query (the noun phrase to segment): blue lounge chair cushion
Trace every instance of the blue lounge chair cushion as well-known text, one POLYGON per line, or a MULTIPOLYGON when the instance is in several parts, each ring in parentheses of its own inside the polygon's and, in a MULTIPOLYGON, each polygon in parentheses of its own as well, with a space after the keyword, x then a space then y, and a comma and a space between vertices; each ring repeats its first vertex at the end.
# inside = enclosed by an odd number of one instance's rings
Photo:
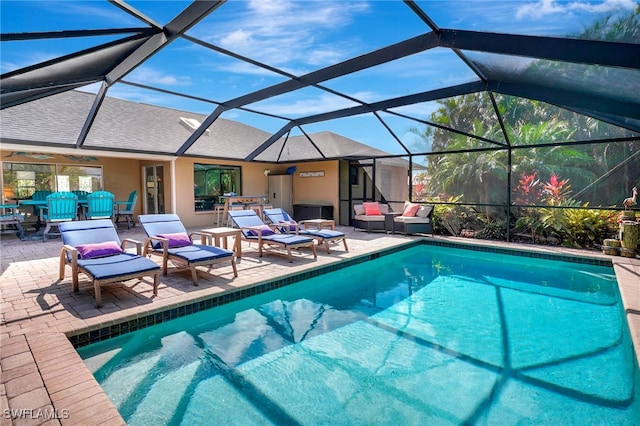
MULTIPOLYGON (((195 262, 199 262, 218 259, 233 256, 233 252, 229 250, 217 247, 195 244, 192 245, 167 249, 168 253, 173 256, 181 258, 190 263, 195 262)), ((156 251, 160 253, 161 249, 156 251)))
MULTIPOLYGON (((290 245, 296 245, 298 244, 312 242, 313 240, 312 238, 291 234, 273 234, 275 235, 263 236, 262 239, 264 241, 272 241, 277 242, 285 246, 290 245)), ((258 240, 257 236, 250 235, 246 239, 253 239, 258 240)))
POLYGON ((78 265, 89 273, 93 277, 98 280, 101 280, 134 274, 139 275, 144 272, 157 270, 161 268, 154 262, 144 257, 129 253, 121 253, 121 254, 104 257, 89 259, 78 259, 78 265))
POLYGON ((100 219, 102 220, 65 222, 59 225, 62 232, 62 237, 63 243, 75 247, 84 244, 92 244, 101 243, 107 241, 115 241, 119 246, 121 242, 112 222, 107 219, 100 219))
POLYGON ((345 236, 344 232, 333 230, 326 229, 316 230, 308 230, 302 229, 298 231, 301 236, 305 234, 310 235, 319 236, 326 239, 330 239, 339 237, 343 237, 345 236))

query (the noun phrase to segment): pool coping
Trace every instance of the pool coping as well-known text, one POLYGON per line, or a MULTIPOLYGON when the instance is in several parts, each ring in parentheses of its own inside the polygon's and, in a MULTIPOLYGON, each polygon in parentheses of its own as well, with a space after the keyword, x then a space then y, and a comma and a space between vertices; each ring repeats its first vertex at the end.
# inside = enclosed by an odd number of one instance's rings
MULTIPOLYGON (((77 346, 99 336, 100 341, 133 330, 130 321, 136 321, 136 325, 149 326, 148 321, 141 320, 140 314, 115 319, 108 327, 102 327, 105 323, 57 332, 26 333, 24 337, 40 377, 45 394, 36 389, 25 394, 25 398, 41 398, 40 409, 61 425, 82 424, 126 424, 113 404, 109 399, 84 363, 76 350, 77 346), (130 323, 123 327, 122 323, 130 323)), ((241 288, 163 306, 147 313, 145 317, 160 315, 159 320, 163 322, 187 314, 188 306, 201 305, 214 307, 290 284, 334 270, 340 269, 423 244, 463 248, 471 250, 608 266, 613 266, 637 357, 640 360, 640 260, 581 252, 567 253, 563 250, 538 246, 526 247, 519 245, 512 247, 497 246, 489 241, 464 241, 452 239, 418 239, 401 242, 394 246, 344 259, 336 262, 314 267, 301 272, 286 274, 274 279, 263 280, 241 288)))

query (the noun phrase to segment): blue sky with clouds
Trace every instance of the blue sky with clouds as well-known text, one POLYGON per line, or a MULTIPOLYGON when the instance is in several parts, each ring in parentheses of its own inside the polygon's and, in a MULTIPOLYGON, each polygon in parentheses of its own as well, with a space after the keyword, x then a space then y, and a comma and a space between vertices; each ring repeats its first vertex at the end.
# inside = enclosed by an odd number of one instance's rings
MULTIPOLYGON (((226 2, 186 34, 295 75, 302 75, 394 43, 428 32, 429 28, 402 1, 339 1, 234 0, 226 2)), ((608 14, 627 13, 639 5, 634 0, 523 0, 511 1, 489 0, 425 0, 416 2, 438 26, 443 28, 539 35, 562 36, 578 34, 588 25, 608 14)), ((180 39, 167 46, 127 76, 126 80, 222 102, 286 80, 280 75, 180 39)), ((323 83, 327 87, 366 102, 373 102, 476 80, 475 76, 454 53, 446 49, 433 49, 419 54, 323 83)), ((141 22, 106 1, 2 0, 0 4, 2 33, 145 26, 141 22)), ((10 42, 3 42, 0 51, 0 71, 4 73, 109 41, 112 37, 98 37, 10 42)), ((254 110, 289 118, 301 117, 357 105, 350 100, 316 88, 309 88, 272 98, 247 106, 254 110)), ((375 117, 367 115, 307 126, 304 132, 330 130, 392 153, 401 153, 398 145, 375 117)), ((108 90, 109 96, 207 114, 215 108, 213 104, 185 99, 117 83, 108 90)), ((129 1, 130 5, 161 25, 165 25, 190 3, 185 1, 129 1)), ((279 130, 287 121, 241 111, 228 111, 221 117, 244 122, 270 132, 279 130)), ((395 134, 409 144, 416 123, 381 113, 395 134)), ((397 110, 415 117, 426 118, 437 107, 436 102, 405 107, 397 110)))

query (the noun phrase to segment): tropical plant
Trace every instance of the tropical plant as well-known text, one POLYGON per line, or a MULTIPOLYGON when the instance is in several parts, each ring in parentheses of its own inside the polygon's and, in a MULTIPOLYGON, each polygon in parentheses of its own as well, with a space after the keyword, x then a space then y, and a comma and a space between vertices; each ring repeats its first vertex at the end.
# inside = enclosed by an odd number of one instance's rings
POLYGON ((515 191, 514 199, 516 204, 524 205, 531 204, 537 204, 541 197, 541 189, 539 186, 540 181, 537 179, 536 172, 531 173, 533 174, 522 174, 515 191))
POLYGON ((506 221, 502 220, 491 220, 486 222, 483 228, 476 234, 476 238, 479 238, 491 240, 505 240, 506 236, 506 232, 507 226, 506 221))
MULTIPOLYGON (((607 238, 615 237, 617 226, 617 214, 613 211, 607 211, 592 209, 565 209, 563 212, 565 217, 563 239, 561 245, 578 248, 591 248, 595 247, 607 238)), ((583 207, 589 207, 586 203, 583 207)))
POLYGON ((453 196, 440 195, 431 199, 428 201, 434 203, 433 221, 434 233, 442 234, 446 232, 453 236, 458 236, 466 223, 465 217, 469 216, 468 208, 456 204, 462 197, 463 195, 453 196), (440 204, 445 201, 448 204, 440 204))

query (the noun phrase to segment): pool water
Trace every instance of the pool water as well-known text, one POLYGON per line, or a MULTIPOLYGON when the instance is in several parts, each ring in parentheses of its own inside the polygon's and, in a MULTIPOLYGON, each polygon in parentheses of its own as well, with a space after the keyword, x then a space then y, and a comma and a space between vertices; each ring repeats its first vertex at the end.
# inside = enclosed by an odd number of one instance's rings
POLYGON ((431 425, 484 424, 638 425, 640 376, 612 268, 443 247, 422 245, 272 291, 80 348, 79 353, 129 425, 176 424, 375 425, 382 424, 431 425))

